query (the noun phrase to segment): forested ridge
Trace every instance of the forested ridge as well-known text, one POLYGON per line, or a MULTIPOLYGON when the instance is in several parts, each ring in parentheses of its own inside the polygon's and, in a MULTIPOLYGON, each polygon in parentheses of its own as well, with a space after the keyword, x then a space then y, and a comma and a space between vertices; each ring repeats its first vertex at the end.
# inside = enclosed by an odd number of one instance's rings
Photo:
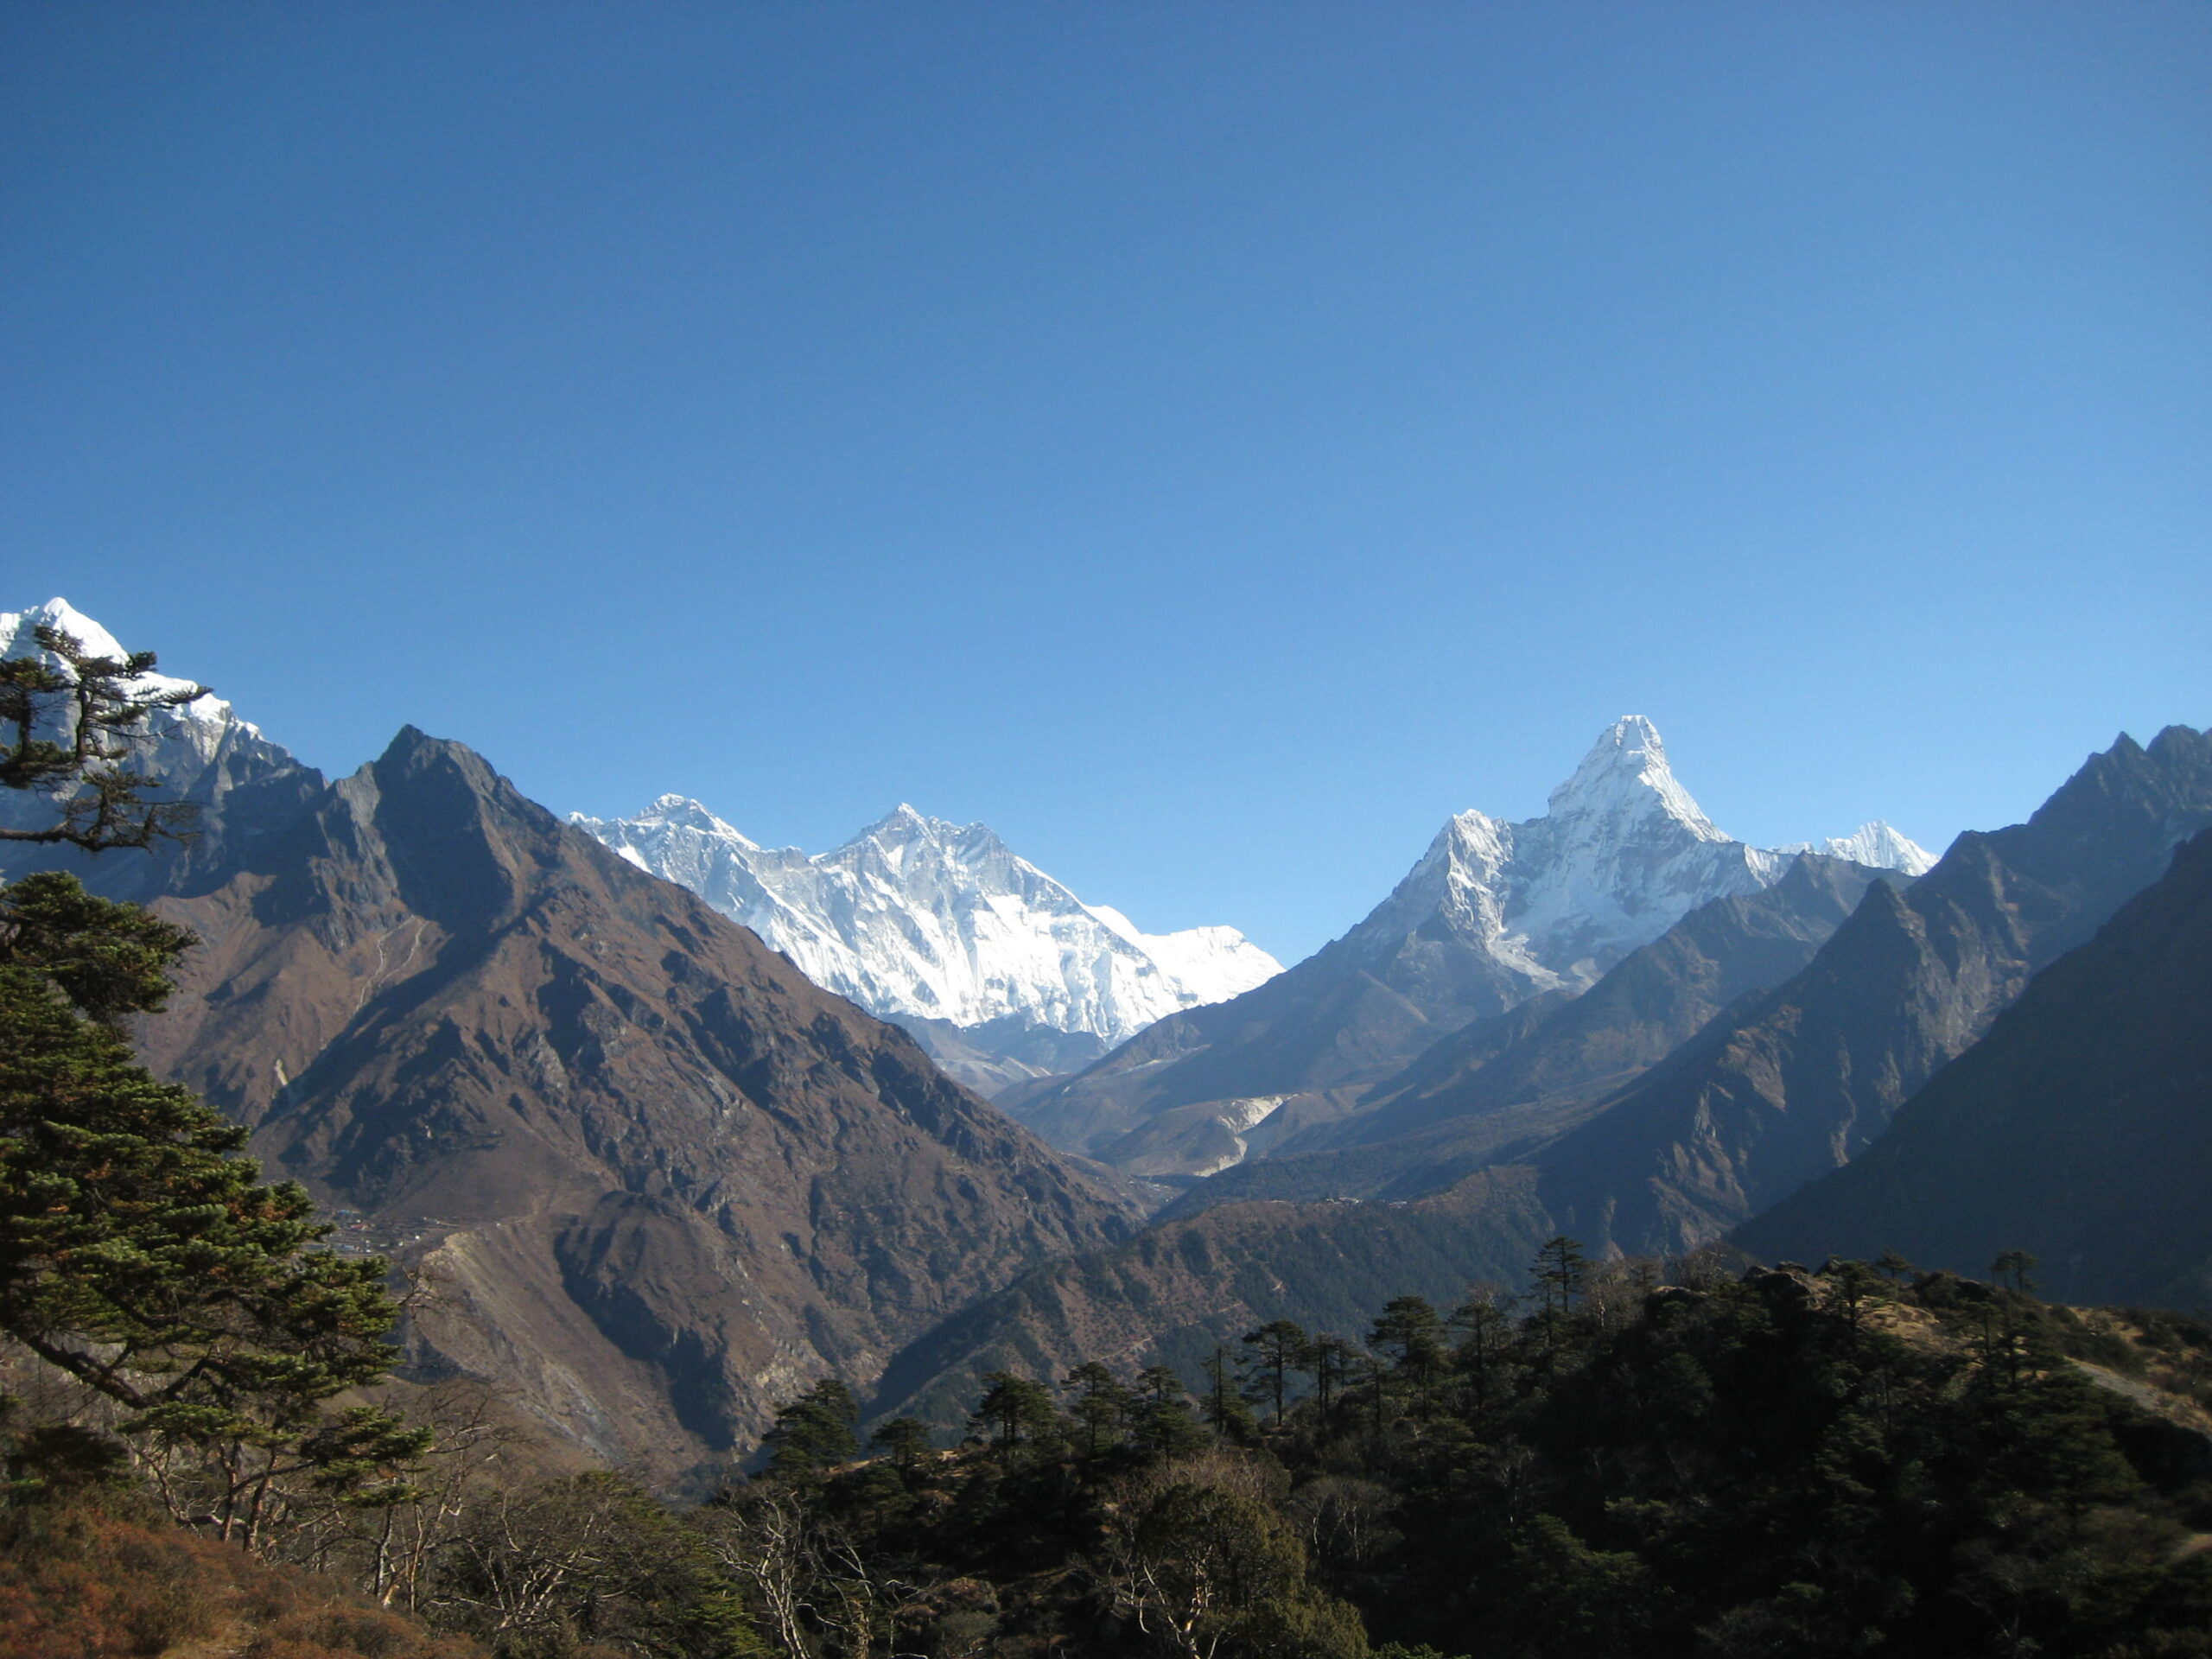
MULTIPOLYGON (((1281 1324, 1257 1330, 1191 1378, 1159 1366, 1128 1377, 1091 1363, 1052 1382, 997 1373, 954 1448, 912 1418, 878 1423, 864 1444, 850 1394, 826 1381, 785 1406, 754 1471, 697 1506, 674 1510, 614 1474, 547 1474, 515 1443, 447 1418, 396 1503, 301 1508, 254 1546, 261 1558, 320 1567, 327 1597, 353 1592, 391 1611, 288 1615, 315 1640, 238 1649, 277 1659, 429 1652, 435 1630, 513 1657, 775 1654, 791 1659, 1072 1654, 1274 1657, 1898 1654, 2190 1655, 2212 1649, 2212 1330, 2177 1315, 2047 1306, 2025 1289, 2031 1263, 2014 1257, 1998 1284, 1838 1262, 1815 1272, 1699 1262, 1588 1266, 1564 1240, 1548 1251, 1526 1306, 1486 1293, 1445 1313, 1414 1297, 1391 1302, 1357 1344, 1281 1324)), ((160 1654, 162 1645, 24 1645, 27 1599, 71 1593, 70 1550, 156 1522, 144 1482, 92 1432, 25 1416, 11 1414, 0 1652, 160 1654)))
POLYGON ((426 1653, 450 1637, 507 1656, 1179 1654, 1192 1659, 1330 1659, 1370 1651, 1508 1656, 2030 1652, 2111 1656, 2212 1652, 2212 1331, 2171 1314, 2083 1312, 2038 1302, 2018 1252, 1985 1284, 1885 1262, 1735 1270, 1721 1256, 1592 1266, 1563 1237, 1533 1263, 1529 1300, 1484 1290, 1444 1312, 1413 1295, 1389 1301, 1358 1343, 1274 1321, 1186 1374, 1084 1363, 1057 1380, 995 1372, 953 1450, 911 1417, 878 1423, 863 1459, 852 1395, 827 1380, 783 1407, 758 1472, 679 1512, 617 1474, 560 1471, 483 1395, 378 1386, 396 1353, 383 1262, 333 1255, 302 1192, 262 1184, 230 1125, 132 1063, 114 1022, 162 997, 176 932, 54 876, 16 883, 0 916, 4 1314, 9 1339, 0 1643, 12 1655, 156 1655, 197 1637, 270 1659, 426 1653), (321 1573, 321 1591, 284 1590, 220 1563, 246 1557, 321 1573))
POLYGON ((899 1646, 925 1652, 1342 1656, 1369 1650, 1592 1659, 1597 1656, 2212 1652, 2211 1332, 2179 1317, 2048 1306, 2028 1292, 2030 1262, 2012 1256, 2002 1285, 1853 1263, 1732 1271, 1720 1260, 1589 1267, 1565 1239, 1548 1249, 1526 1306, 1486 1293, 1446 1313, 1414 1297, 1389 1303, 1359 1345, 1274 1324, 1221 1354, 1191 1386, 1159 1367, 1127 1380, 1086 1364, 1051 1389, 1005 1372, 993 1377, 960 1451, 923 1452, 915 1423, 880 1426, 875 1459, 836 1466, 838 1403, 827 1389, 788 1409, 770 1473, 722 1501, 808 1537, 813 1572, 869 1562, 887 1621, 912 1621, 899 1646))

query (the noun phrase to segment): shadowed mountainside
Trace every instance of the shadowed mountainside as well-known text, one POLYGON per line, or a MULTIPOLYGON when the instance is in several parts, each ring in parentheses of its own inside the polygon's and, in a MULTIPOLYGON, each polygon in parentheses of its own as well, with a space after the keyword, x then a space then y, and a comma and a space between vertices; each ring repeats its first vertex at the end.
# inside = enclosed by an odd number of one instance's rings
POLYGON ((1707 904, 1625 958, 1580 998, 1553 993, 1446 1037, 1365 1096, 1353 1116, 1314 1128, 1279 1145, 1270 1158, 1225 1171, 1193 1189, 1175 1205, 1176 1214, 1243 1198, 1409 1197, 1438 1191, 1462 1175, 1556 1135, 1690 1039, 1727 1007, 1782 982, 1803 968, 1877 880, 1902 885, 1904 876, 1807 854, 1771 888, 1707 904))
MULTIPOLYGON (((1042 1269, 913 1343, 888 1369, 880 1405, 942 1406, 993 1364, 1041 1374, 1089 1343, 1113 1359, 1167 1355, 1192 1364, 1217 1339, 1277 1316, 1351 1334, 1347 1284, 1369 1284, 1368 1263, 1384 1245, 1422 1263, 1401 1274, 1401 1286, 1444 1300, 1481 1277, 1519 1283, 1541 1242, 1563 1231, 1604 1253, 1669 1255, 1710 1242, 1798 1182, 1828 1173, 1879 1131, 1904 1096, 1980 1035, 2037 969, 2082 941, 2163 871, 2178 841, 2212 823, 2212 739, 2171 727, 2145 749, 2126 739, 2091 760, 2025 824, 1962 838, 1933 872, 1902 892, 1874 880, 1850 916, 1780 988, 1739 999, 1624 1090, 1563 1107, 1504 1089, 1503 1104, 1370 1145, 1256 1162, 1199 1183, 1134 1243, 1042 1269), (1374 1199, 1320 1203, 1310 1181, 1374 1199), (1732 1189, 1708 1179, 1713 1168, 1732 1173, 1732 1189)), ((1679 1018, 1727 987, 1723 938, 1782 940, 1770 926, 1746 929, 1746 910, 1715 905, 1641 963, 1624 963, 1611 1007, 1672 1007, 1679 1018), (1647 1004, 1628 992, 1635 986, 1669 993, 1647 1004), (1663 969, 1704 963, 1676 978, 1663 969)), ((1615 1052, 1604 1019, 1582 1026, 1571 1002, 1503 1040, 1471 1027, 1466 1041, 1496 1044, 1489 1065, 1499 1065, 1554 1025, 1575 1034, 1518 1075, 1567 1077, 1573 1056, 1615 1052)), ((2187 1165, 2190 1142, 2178 1132, 2173 1155, 2187 1165)))
POLYGON ((912 1414, 945 1426, 960 1424, 980 1391, 979 1378, 994 1369, 1055 1380, 1080 1361, 1095 1359, 1123 1371, 1160 1360, 1193 1378, 1217 1346, 1279 1317, 1356 1339, 1389 1297, 1414 1293, 1448 1306, 1478 1281, 1515 1282, 1527 1267, 1526 1237, 1543 1236, 1529 1170, 1507 1168, 1475 1177, 1453 1192, 1408 1205, 1245 1203, 1157 1224, 1126 1243, 1034 1269, 1009 1287, 957 1314, 900 1352, 887 1368, 870 1411, 877 1414, 912 1414))
POLYGON ((1894 1248, 1923 1266, 1980 1273, 2000 1251, 2022 1248, 2039 1257, 2041 1282, 2063 1300, 2201 1307, 2212 1303, 2212 832, 2183 846, 2168 876, 2130 901, 2092 941, 2051 965, 1993 1024, 1985 1039, 1941 1072, 1901 1109, 1884 1135, 1844 1168, 1790 1196, 1737 1233, 1744 1249, 1809 1261, 1834 1253, 1866 1259, 1894 1248))
POLYGON ((1606 729, 1536 819, 1510 823, 1473 810, 1453 817, 1395 889, 1352 930, 1279 976, 1229 1001, 1168 1016, 1074 1077, 1014 1085, 998 1095, 1000 1104, 1053 1142, 1144 1177, 1208 1175, 1306 1135, 1357 1109, 1362 1096, 1442 1039, 1543 996, 1573 995, 1700 905, 1767 887, 1790 868, 1794 855, 1754 849, 1719 831, 1675 778, 1656 729, 1633 715, 1606 729))
POLYGON ((1934 869, 1903 893, 1877 886, 1806 969, 1746 1014, 1710 1030, 1541 1154, 1543 1201, 1561 1228, 1600 1249, 1663 1254, 1717 1236, 1843 1164, 1878 1137, 1903 1102, 1983 1034, 2038 971, 2089 938, 2130 898, 2160 878, 2179 842, 2212 823, 2212 737, 2176 725, 2144 747, 2126 736, 2092 758, 2024 824, 1961 836, 1934 869))

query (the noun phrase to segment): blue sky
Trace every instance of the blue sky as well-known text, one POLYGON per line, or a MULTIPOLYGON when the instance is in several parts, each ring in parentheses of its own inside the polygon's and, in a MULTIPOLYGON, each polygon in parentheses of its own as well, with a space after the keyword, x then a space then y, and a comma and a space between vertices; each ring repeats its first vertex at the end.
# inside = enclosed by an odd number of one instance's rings
POLYGON ((679 790, 767 841, 826 848, 899 801, 994 826, 1039 865, 1154 929, 1226 920, 1289 959, 1357 920, 1460 807, 1527 816, 1616 715, 1650 715, 1687 784, 1724 828, 1759 842, 1841 832, 1879 815, 1928 843, 2021 817, 2093 747, 2212 713, 2212 10, 2200 4, 1292 5, 0 5, 0 608, 62 593, 328 770, 350 770, 406 721, 471 742, 548 805, 608 815, 679 790))

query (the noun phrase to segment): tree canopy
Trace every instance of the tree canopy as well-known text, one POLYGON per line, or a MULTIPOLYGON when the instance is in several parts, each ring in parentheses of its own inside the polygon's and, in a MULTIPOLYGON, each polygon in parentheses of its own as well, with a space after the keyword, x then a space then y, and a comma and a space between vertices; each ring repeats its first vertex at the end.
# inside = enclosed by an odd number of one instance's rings
MULTIPOLYGON (((332 1230, 297 1183, 267 1183, 246 1152, 247 1131, 137 1063, 122 1032, 129 1017, 161 1008, 192 934, 138 906, 103 900, 67 874, 41 872, 0 889, 0 1332, 123 1412, 118 1424, 179 1506, 213 1514, 222 1531, 252 1541, 283 1493, 297 1482, 359 1504, 393 1501, 406 1492, 405 1470, 429 1435, 368 1404, 330 1408, 338 1395, 383 1379, 398 1354, 388 1339, 399 1315, 384 1261, 315 1249, 332 1230)), ((103 851, 178 832, 179 812, 144 800, 145 776, 122 765, 149 711, 193 702, 205 689, 143 690, 154 656, 96 657, 65 632, 41 626, 35 639, 51 657, 0 661, 0 785, 53 798, 58 822, 7 838, 103 851)))

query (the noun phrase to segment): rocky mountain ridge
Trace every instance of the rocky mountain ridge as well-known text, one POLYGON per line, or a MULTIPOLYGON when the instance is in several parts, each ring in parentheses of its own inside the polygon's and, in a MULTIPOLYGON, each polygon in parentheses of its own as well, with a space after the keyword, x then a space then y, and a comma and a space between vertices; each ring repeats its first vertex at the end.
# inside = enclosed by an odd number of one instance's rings
MULTIPOLYGON (((1548 994, 1576 995, 1700 905, 1762 891, 1780 879, 1798 855, 1754 849, 1718 830, 1672 773, 1659 733, 1649 720, 1630 715, 1604 731, 1538 818, 1512 823, 1472 810, 1449 820, 1408 874, 1365 919, 1319 952, 1239 999, 1166 1019, 1072 1078, 1014 1087, 1001 1103, 1054 1143, 1142 1174, 1186 1178, 1214 1174, 1357 1109, 1365 1091, 1452 1033, 1548 994)), ((1926 856, 1888 831, 1890 856, 1926 856)))
MULTIPOLYGON (((755 1432, 775 1399, 832 1373, 882 1400, 950 1400, 980 1368, 1048 1369, 1065 1356, 1183 1359, 1266 1317, 1344 1326, 1370 1286, 1452 1294, 1472 1277, 1513 1281, 1536 1244, 1568 1230, 1601 1253, 1676 1251, 1714 1236, 1888 1139, 1890 1121, 2212 825, 2212 741, 2177 727, 2092 757, 2024 825, 1965 836, 1919 881, 1876 827, 1841 839, 1903 862, 1878 869, 1729 841, 1680 789, 1647 722, 1619 722, 1534 821, 1456 817, 1383 906, 1298 968, 1223 1003, 1169 1015, 1085 1073, 1120 1090, 1122 1168, 1186 1189, 1164 1218, 1130 1237, 1132 1208, 948 1081, 908 1038, 824 992, 747 931, 516 795, 478 756, 410 729, 354 777, 328 785, 223 709, 171 739, 177 784, 207 805, 206 833, 188 849, 75 861, 105 892, 156 900, 206 940, 172 1014, 146 1027, 149 1058, 254 1127, 261 1153, 429 1273, 436 1294, 416 1314, 415 1361, 493 1377, 577 1445, 669 1478, 755 1432)), ((2020 1087, 2063 1071, 2063 1054, 1999 1069, 2020 1087)))
POLYGON ((1249 1198, 1396 1199, 1438 1192, 1465 1173, 1511 1159, 1568 1130, 1696 1036, 1718 1015, 1780 985, 1807 966, 1877 882, 1901 887, 1907 878, 1819 855, 1802 855, 1772 887, 1700 906, 1653 942, 1628 955, 1581 997, 1536 997, 1504 1016, 1477 1022, 1432 1046, 1400 1072, 1365 1093, 1357 1111, 1284 1141, 1272 1157, 1224 1172, 1185 1195, 1178 1211, 1249 1198))
MULTIPOLYGON (((1130 1210, 935 1067, 911 1037, 813 984, 753 935, 529 802, 469 749, 405 728, 378 760, 330 784, 221 707, 200 702, 156 732, 147 757, 163 782, 205 808, 191 843, 89 856, 62 847, 4 848, 6 873, 67 867, 106 895, 147 901, 198 935, 168 1008, 135 1033, 146 1061, 253 1129, 256 1153, 340 1217, 349 1243, 392 1252, 420 1276, 406 1338, 417 1375, 467 1372, 492 1382, 529 1416, 606 1461, 669 1483, 758 1436, 776 1402, 825 1374, 864 1388, 905 1340, 1033 1265, 1126 1236, 1130 1210)), ((87 619, 52 606, 41 610, 103 652, 113 643, 87 619)))
POLYGON ((183 881, 156 906, 200 935, 172 1006, 140 1033, 148 1062, 253 1128, 258 1153, 427 1274, 433 1293, 410 1321, 417 1365, 459 1368, 494 1381, 542 1421, 605 1457, 668 1475, 758 1433, 775 1402, 825 1373, 866 1382, 903 1338, 1039 1261, 1116 1236, 1125 1225, 1110 1199, 983 1103, 941 1076, 910 1038, 814 986, 775 953, 681 889, 646 875, 520 796, 469 750, 406 728, 377 762, 320 791, 216 881, 183 881))
POLYGON ((1867 1259, 1893 1249, 1924 1267, 1977 1274, 2001 1251, 2023 1249, 2038 1258, 2040 1283, 2064 1300, 2199 1308, 2212 1303, 2212 1206, 2205 1201, 2212 1157, 2212 831, 2202 831, 2177 851, 2168 874, 2126 905, 2091 941, 2050 964, 1973 1046, 1941 1071, 1898 1111, 1881 1136, 1840 1169, 1794 1192, 1738 1230, 1737 1241, 1753 1252, 1809 1260, 1834 1254, 1867 1259))
POLYGON ((1543 1154, 1545 1201, 1563 1227, 1600 1249, 1662 1254, 1722 1233, 1855 1156, 1881 1134, 1897 1109, 1943 1066, 1974 1045, 2038 972, 2090 938, 2124 903, 2162 877, 2178 843, 2212 823, 2212 736, 2174 725, 2144 747, 2126 735, 2088 760, 2024 824, 1960 836, 1934 869, 1902 892, 1878 885, 1799 976, 1703 1033, 1609 1103, 1604 1119, 1573 1131, 1543 1154))
MULTIPOLYGON (((2189 907, 2158 883, 2182 841, 2212 829, 2212 737, 2174 726, 2145 747, 2126 737, 2090 759, 2024 824, 1961 837, 1932 873, 1909 885, 1836 861, 1804 859, 1788 882, 1695 911, 1578 1000, 1534 998, 1503 1015, 1473 1022, 1404 1071, 1363 1142, 1357 1116, 1319 1126, 1323 1150, 1247 1161, 1193 1184, 1134 1242, 1039 1269, 918 1339, 888 1368, 883 1405, 935 1406, 994 1365, 1047 1366, 1085 1344, 1103 1343, 1131 1363, 1165 1355, 1189 1364, 1262 1319, 1286 1318, 1350 1336, 1343 1282, 1369 1283, 1378 1259, 1405 1262, 1403 1281, 1433 1297, 1483 1279, 1518 1285, 1542 1241, 1565 1232, 1600 1255, 1670 1255, 1703 1244, 1774 1205, 1740 1236, 1760 1250, 1875 1252, 1892 1243, 1937 1261, 1950 1174, 1971 1213, 2005 1214, 2012 1169, 2054 1218, 2083 1201, 2115 1217, 2136 1191, 2178 1216, 2207 1179, 2193 1079, 2202 1069, 2189 907), (1923 1120, 1942 1132, 1861 1174, 1850 1161, 1878 1140, 1906 1097, 1960 1100, 1923 1120), (2006 1027, 2003 1009, 2044 984, 2111 985, 2113 998, 2053 1014, 2040 994, 2006 1027), (2140 893, 2102 947, 2150 965, 2133 977, 2069 956, 2140 893), (1922 1232, 1884 1239, 1853 1218, 1891 1214, 1899 1192, 1926 1211, 1922 1232), (2012 1089, 2022 1090, 2022 1134, 2043 1150, 2023 1172, 2001 1144, 2012 1089), (2098 1019, 2112 1023, 2068 1058, 2021 1036, 2082 1037, 2098 1019), (2075 1160, 2056 1151, 2112 1123, 2119 1144, 2075 1160), (2102 1178, 2120 1161, 2164 1159, 2139 1187, 2102 1178), (1994 1020, 2009 1038, 1988 1062, 1973 1058, 1994 1020), (1610 1068, 1626 1064, 1629 1081, 1592 1098, 1610 1068), (2062 1077, 2075 1085, 2064 1100, 2036 1090, 2062 1077), (2174 1058, 2154 1091, 2145 1065, 2174 1058)), ((2166 1254, 2137 1250, 2185 1305, 2203 1265, 2193 1211, 2166 1254)), ((2046 1243, 2064 1271, 2084 1247, 2079 1227, 2037 1236, 2017 1217, 2002 1248, 2046 1243)), ((2202 883, 2202 853, 2176 875, 2202 883)))

